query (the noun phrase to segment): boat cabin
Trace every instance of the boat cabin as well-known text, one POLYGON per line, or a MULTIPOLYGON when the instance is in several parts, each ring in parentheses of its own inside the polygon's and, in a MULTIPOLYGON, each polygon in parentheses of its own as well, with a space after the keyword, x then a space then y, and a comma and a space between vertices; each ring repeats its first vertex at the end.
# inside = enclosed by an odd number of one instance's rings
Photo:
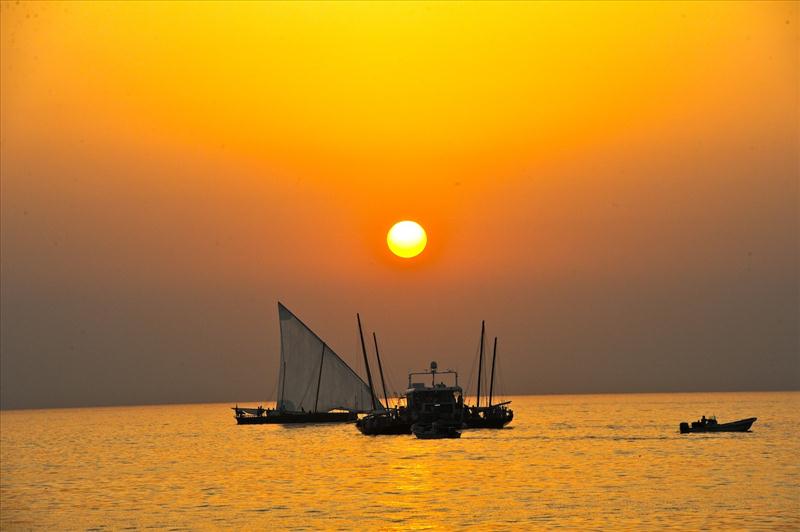
POLYGON ((435 361, 430 364, 430 370, 425 372, 413 372, 409 374, 408 388, 406 392, 406 408, 412 423, 431 423, 435 421, 460 425, 463 419, 463 390, 458 384, 458 377, 457 372, 451 370, 439 371, 435 361), (451 377, 452 383, 447 383, 443 380, 437 381, 437 377, 451 377), (422 382, 415 382, 415 377, 423 377, 422 382))

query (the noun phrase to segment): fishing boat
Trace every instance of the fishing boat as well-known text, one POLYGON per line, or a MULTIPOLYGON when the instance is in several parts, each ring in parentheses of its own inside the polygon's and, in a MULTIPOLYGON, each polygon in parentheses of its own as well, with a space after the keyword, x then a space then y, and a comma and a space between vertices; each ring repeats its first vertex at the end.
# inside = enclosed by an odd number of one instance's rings
POLYGON ((464 415, 463 390, 458 384, 458 373, 451 370, 439 371, 437 363, 433 360, 428 371, 409 373, 409 383, 406 392, 407 413, 405 418, 412 424, 412 431, 418 438, 425 439, 452 438, 460 437, 459 430, 463 424, 464 415), (414 382, 414 376, 423 376, 432 378, 430 386, 424 382, 414 382), (451 375, 454 383, 449 384, 441 380, 437 382, 437 375, 451 375))
MULTIPOLYGON (((391 407, 390 405, 381 362, 376 334, 373 331, 373 338, 384 397, 385 405, 380 405, 371 412, 357 421, 356 426, 361 433, 367 435, 388 435, 411 434, 411 424, 406 407, 398 405, 391 407)), ((358 326, 365 366, 368 377, 368 382, 372 385, 372 378, 361 326, 360 317, 357 313, 358 326)))
POLYGON ((512 421, 514 416, 513 411, 507 406, 512 401, 506 401, 496 404, 492 404, 493 398, 497 349, 497 337, 494 338, 494 343, 489 391, 486 405, 481 405, 481 392, 484 352, 485 322, 482 321, 480 341, 476 404, 472 406, 466 406, 464 413, 464 428, 486 428, 499 429, 504 427, 512 421))
POLYGON ((421 438, 432 439, 438 432, 440 437, 460 437, 453 434, 463 425, 463 392, 458 383, 458 373, 451 370, 439 371, 437 363, 433 360, 428 371, 409 373, 408 387, 405 392, 405 406, 397 406, 393 408, 387 408, 371 413, 356 423, 357 428, 365 435, 400 434, 414 434, 421 438), (448 384, 441 380, 437 383, 437 376, 450 375, 453 382, 448 384), (421 383, 415 377, 426 376, 421 383), (425 382, 430 377, 430 386, 425 382))
MULTIPOLYGON (((373 331, 373 337, 385 404, 381 404, 379 399, 371 412, 356 422, 357 429, 365 435, 391 435, 415 433, 419 437, 429 439, 436 437, 460 437, 457 429, 461 428, 463 421, 463 392, 458 383, 458 373, 451 370, 439 371, 436 361, 431 362, 429 370, 424 372, 411 372, 408 376, 408 387, 405 393, 405 406, 397 405, 391 408, 388 397, 376 335, 373 331), (437 374, 440 378, 445 375, 451 375, 454 383, 437 382, 437 374), (424 376, 423 382, 414 382, 416 376, 424 376), (424 382, 429 375, 431 380, 429 386, 424 382)), ((374 391, 373 382, 360 318, 357 314, 358 325, 363 357, 370 389, 374 391)), ((372 392, 373 398, 378 396, 372 392)))
POLYGON ((275 409, 255 408, 232 407, 237 424, 243 425, 256 424, 285 424, 310 423, 355 422, 359 413, 366 413, 375 409, 376 399, 372 393, 372 386, 366 384, 329 346, 284 305, 278 302, 281 345, 278 397, 275 409))
POLYGON ((745 432, 749 431, 752 425, 757 419, 754 417, 726 423, 719 423, 714 415, 708 419, 704 416, 699 420, 691 423, 691 427, 687 422, 680 423, 679 427, 680 433, 728 432, 745 432))
POLYGON ((273 409, 264 409, 263 407, 253 408, 244 408, 237 405, 234 409, 237 423, 241 425, 254 424, 285 424, 308 423, 354 422, 357 420, 357 412, 344 411, 318 412, 299 412, 281 411, 277 408, 273 409))

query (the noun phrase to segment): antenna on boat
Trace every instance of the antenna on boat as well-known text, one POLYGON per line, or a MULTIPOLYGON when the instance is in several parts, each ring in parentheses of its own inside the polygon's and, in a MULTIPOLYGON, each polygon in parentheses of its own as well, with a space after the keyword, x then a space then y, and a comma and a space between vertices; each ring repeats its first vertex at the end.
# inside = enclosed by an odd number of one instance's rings
POLYGON ((376 405, 374 389, 373 383, 369 366, 365 345, 360 317, 360 316, 357 312, 357 319, 362 350, 363 355, 367 374, 371 397, 372 406, 373 410, 376 410, 376 405))
POLYGON ((498 337, 494 337, 494 342, 492 364, 489 395, 488 402, 488 406, 491 407, 493 395, 493 391, 495 368, 496 357, 497 345, 497 338, 498 337))
POLYGON ((479 365, 478 373, 477 396, 476 406, 480 408, 481 391, 482 369, 483 360, 484 354, 484 343, 485 323, 482 319, 480 342, 479 365))
POLYGON ((384 373, 383 375, 381 360, 379 354, 379 350, 375 331, 373 334, 373 338, 375 346, 376 354, 381 381, 387 410, 389 409, 389 403, 387 394, 386 385, 384 379, 384 373))

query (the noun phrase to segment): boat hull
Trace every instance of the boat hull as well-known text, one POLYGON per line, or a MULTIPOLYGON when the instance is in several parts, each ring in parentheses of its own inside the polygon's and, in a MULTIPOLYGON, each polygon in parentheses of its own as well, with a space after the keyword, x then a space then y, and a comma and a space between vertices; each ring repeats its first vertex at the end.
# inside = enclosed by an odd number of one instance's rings
POLYGON ((512 421, 514 416, 512 410, 506 408, 488 407, 490 408, 482 407, 479 409, 475 407, 469 407, 464 416, 464 428, 471 429, 500 429, 506 426, 512 421))
POLYGON ((313 423, 342 423, 355 422, 358 415, 354 412, 319 412, 315 413, 275 412, 269 412, 261 416, 240 416, 236 417, 237 424, 242 425, 265 424, 290 424, 313 423))
POLYGON ((378 413, 371 414, 357 421, 356 426, 361 433, 365 435, 394 435, 411 434, 411 423, 402 417, 395 414, 378 413))
POLYGON ((734 422, 718 424, 705 424, 693 423, 691 426, 687 423, 681 423, 679 428, 681 433, 698 433, 721 432, 745 432, 749 431, 752 425, 758 418, 746 418, 748 419, 739 420, 734 422))

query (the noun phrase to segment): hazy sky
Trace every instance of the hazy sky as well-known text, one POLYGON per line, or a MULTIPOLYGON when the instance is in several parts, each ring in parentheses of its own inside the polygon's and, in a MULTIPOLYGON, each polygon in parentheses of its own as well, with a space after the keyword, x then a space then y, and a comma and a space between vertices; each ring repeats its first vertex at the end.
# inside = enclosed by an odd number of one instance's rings
POLYGON ((2 3, 0 84, 1 258, 0 398, 3 408, 173 402, 268 400, 277 380, 279 349, 277 300, 284 302, 360 372, 356 311, 377 335, 396 386, 433 359, 470 376, 482 318, 499 341, 501 392, 516 393, 783 389, 800 387, 798 52, 798 3, 369 3, 2 3), (392 222, 413 218, 428 230, 429 246, 416 260, 393 258, 383 240, 392 222))

